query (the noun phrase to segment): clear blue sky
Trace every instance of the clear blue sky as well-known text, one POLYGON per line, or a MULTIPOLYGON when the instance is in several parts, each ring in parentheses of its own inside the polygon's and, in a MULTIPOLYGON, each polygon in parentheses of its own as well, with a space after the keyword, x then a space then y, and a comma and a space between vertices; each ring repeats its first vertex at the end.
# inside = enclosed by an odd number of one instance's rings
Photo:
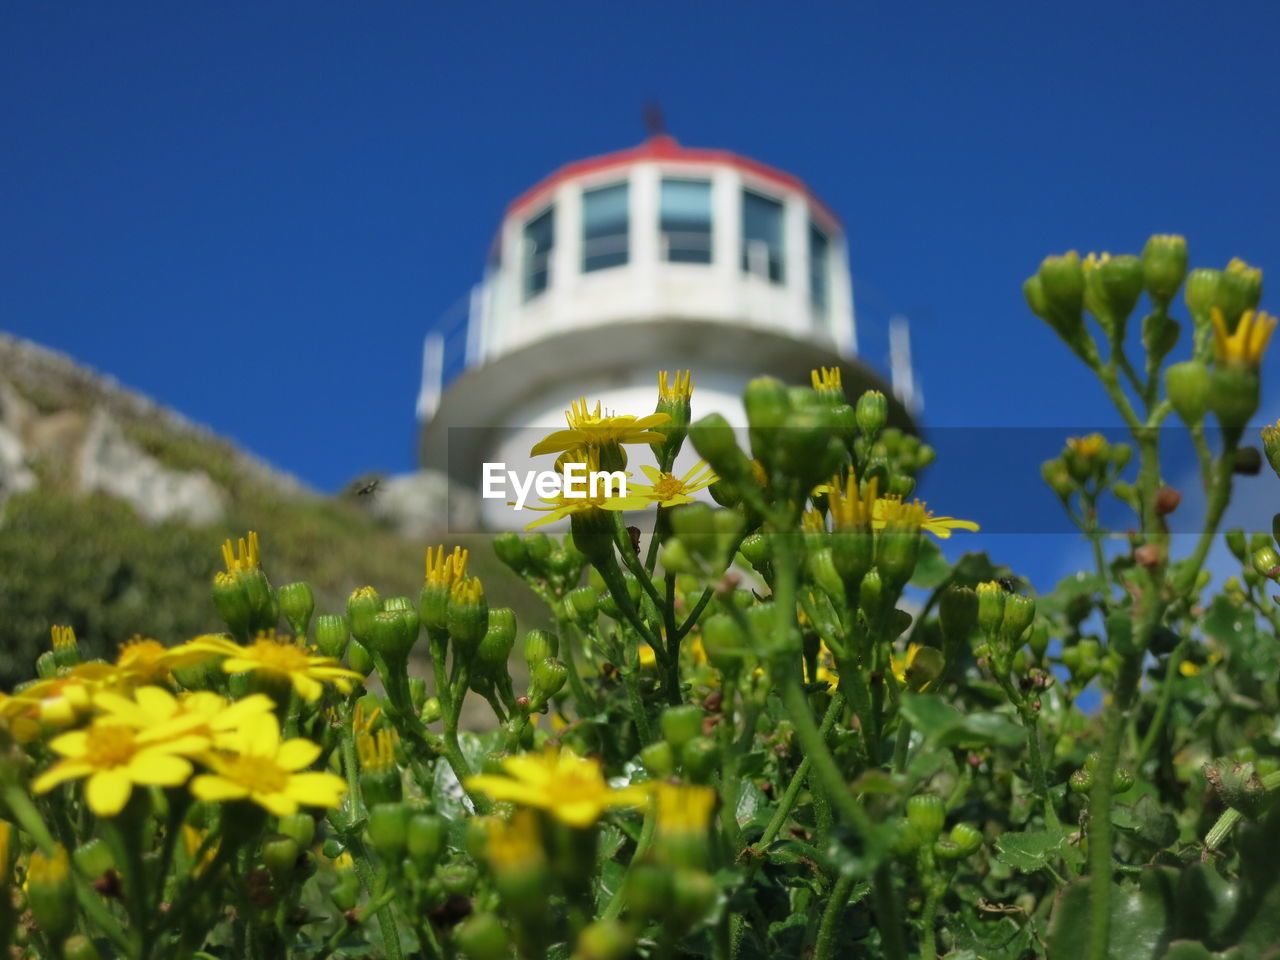
MULTIPOLYGON (((1280 275, 1280 85, 1275 64, 1280 8, 1275 2, 802 4, 724 3, 42 3, 11 0, 0 13, 0 327, 70 353, 228 436, 322 489, 335 489, 359 472, 413 467, 421 336, 475 281, 505 203, 562 162, 639 142, 643 101, 660 99, 671 133, 688 145, 730 148, 803 176, 848 225, 859 317, 869 343, 893 311, 912 315, 929 425, 1085 427, 1115 422, 1098 391, 1021 300, 1020 283, 1047 251, 1137 250, 1150 231, 1186 233, 1195 263, 1220 266, 1237 254, 1280 275)), ((1263 413, 1278 414, 1274 383, 1263 413)))

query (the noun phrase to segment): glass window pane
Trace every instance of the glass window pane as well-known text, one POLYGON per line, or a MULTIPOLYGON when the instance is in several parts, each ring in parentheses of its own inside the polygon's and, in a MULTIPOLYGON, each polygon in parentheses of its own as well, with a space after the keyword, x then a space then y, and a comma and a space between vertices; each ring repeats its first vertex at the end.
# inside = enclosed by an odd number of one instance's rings
POLYGON ((661 185, 660 224, 663 259, 671 262, 710 263, 712 259, 712 207, 710 182, 700 180, 664 179, 661 185))
POLYGON ((828 237, 816 224, 810 223, 809 230, 809 288, 811 304, 820 315, 825 316, 828 307, 829 291, 829 278, 830 242, 828 237))
POLYGON ((750 191, 743 191, 743 271, 768 278, 772 283, 784 283, 783 207, 781 202, 750 191))
POLYGON ((554 207, 550 207, 544 212, 526 223, 523 232, 523 291, 526 302, 542 292, 548 287, 551 252, 554 246, 554 207))
POLYGON ((583 272, 627 264, 629 247, 628 183, 618 184, 583 192, 583 272))

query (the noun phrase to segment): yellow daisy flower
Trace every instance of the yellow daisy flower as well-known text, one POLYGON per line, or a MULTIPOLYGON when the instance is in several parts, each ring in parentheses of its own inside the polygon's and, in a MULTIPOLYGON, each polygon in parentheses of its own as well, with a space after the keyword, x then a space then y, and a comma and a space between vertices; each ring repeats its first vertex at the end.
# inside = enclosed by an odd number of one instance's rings
POLYGON ((322 748, 309 740, 298 738, 282 741, 279 725, 273 713, 262 713, 246 718, 238 731, 224 742, 233 752, 211 753, 203 759, 213 772, 196 776, 191 783, 191 792, 200 800, 216 802, 243 799, 251 800, 277 816, 292 815, 302 805, 336 808, 347 788, 343 778, 329 772, 299 772, 319 758, 322 748))
POLYGON ((524 754, 506 758, 502 764, 509 776, 483 774, 469 777, 464 784, 468 790, 478 790, 499 801, 511 801, 521 805, 544 810, 567 825, 580 828, 590 827, 606 809, 619 806, 633 806, 644 803, 651 788, 648 784, 612 789, 603 778, 598 760, 579 756, 571 750, 551 748, 540 754, 524 754))
POLYGON ((649 465, 642 465, 641 469, 652 484, 628 484, 628 494, 640 496, 657 503, 662 507, 669 507, 694 501, 692 494, 709 486, 717 481, 718 477, 709 469, 704 461, 699 461, 680 478, 649 465))
POLYGON ((546 860, 542 845, 540 825, 536 814, 530 809, 522 809, 515 812, 509 821, 496 817, 487 818, 485 856, 496 873, 526 870, 541 864, 546 860))
POLYGON ((677 370, 673 376, 667 371, 659 371, 658 376, 659 397, 660 401, 675 402, 688 401, 691 397, 693 386, 690 370, 681 371, 677 370))
POLYGON ((185 645, 169 648, 154 639, 137 636, 120 646, 120 651, 115 665, 133 680, 143 683, 153 683, 166 680, 173 669, 196 664, 208 659, 210 655, 207 651, 189 648, 185 645))
POLYGON ((279 680, 287 681, 298 695, 309 702, 319 699, 325 683, 331 683, 346 695, 351 691, 351 680, 361 680, 360 674, 342 667, 336 658, 312 655, 314 648, 268 631, 261 634, 249 646, 242 646, 223 637, 208 635, 197 638, 185 646, 192 648, 200 648, 225 657, 221 665, 223 671, 228 674, 254 672, 279 680))
POLYGON ((953 529, 977 531, 981 528, 976 522, 934 515, 919 499, 905 504, 900 497, 879 498, 875 501, 872 525, 875 530, 882 530, 892 526, 899 528, 913 528, 925 531, 941 539, 949 538, 953 529))
POLYGON ((667 835, 682 833, 700 833, 707 831, 718 794, 711 786, 677 785, 660 781, 656 786, 657 828, 660 833, 667 835))
POLYGON ((174 720, 162 711, 154 714, 147 706, 139 704, 140 717, 146 722, 137 727, 109 713, 96 719, 88 728, 62 734, 50 742, 51 750, 63 757, 31 783, 35 793, 45 793, 64 781, 88 777, 85 794, 89 807, 99 816, 114 816, 125 806, 134 786, 176 786, 186 782, 192 772, 190 758, 208 749, 209 739, 193 732, 187 722, 174 720))
POLYGON ((1215 359, 1219 364, 1246 367, 1256 370, 1260 366, 1263 355, 1277 324, 1277 318, 1264 312, 1247 310, 1243 313, 1234 331, 1228 332, 1222 311, 1215 306, 1211 311, 1211 319, 1214 331, 1214 345, 1215 359))
POLYGON ((600 493, 596 496, 565 496, 563 492, 553 497, 542 498, 542 502, 548 506, 529 506, 525 508, 547 514, 525 525, 526 530, 554 522, 570 515, 595 510, 621 511, 638 510, 648 507, 653 501, 645 497, 628 493, 628 496, 607 495, 600 493))
POLYGON ((590 411, 584 397, 574 402, 566 413, 568 429, 556 431, 539 441, 531 450, 530 456, 564 451, 579 447, 600 447, 620 444, 641 443, 664 443, 665 437, 650 428, 670 422, 670 415, 663 413, 655 413, 639 418, 628 415, 602 414, 600 402, 590 411))

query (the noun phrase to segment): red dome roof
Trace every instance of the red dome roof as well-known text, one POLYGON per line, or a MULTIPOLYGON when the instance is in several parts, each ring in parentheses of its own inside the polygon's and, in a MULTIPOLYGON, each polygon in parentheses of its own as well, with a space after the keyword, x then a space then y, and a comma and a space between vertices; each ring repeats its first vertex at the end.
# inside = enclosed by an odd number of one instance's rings
POLYGON ((754 160, 726 150, 682 147, 672 136, 659 133, 637 146, 569 163, 554 172, 516 198, 508 207, 507 216, 524 212, 540 203, 563 181, 587 174, 644 161, 657 160, 727 165, 760 179, 787 189, 803 191, 808 197, 814 214, 828 228, 840 228, 840 220, 798 177, 754 160))

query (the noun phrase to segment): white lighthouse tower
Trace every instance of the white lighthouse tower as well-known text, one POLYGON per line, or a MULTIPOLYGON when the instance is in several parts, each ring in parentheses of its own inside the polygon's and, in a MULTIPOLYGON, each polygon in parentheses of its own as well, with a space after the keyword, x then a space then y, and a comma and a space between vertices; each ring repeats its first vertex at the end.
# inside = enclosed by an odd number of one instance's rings
MULTIPOLYGON (((847 250, 840 221, 799 178, 726 150, 686 148, 662 133, 636 147, 569 163, 511 202, 496 236, 484 278, 473 290, 465 313, 439 324, 426 338, 419 408, 421 463, 473 492, 479 490, 482 463, 502 461, 514 469, 531 465, 528 449, 543 432, 564 426, 564 412, 580 395, 617 413, 650 414, 656 401, 655 371, 691 368, 694 382, 693 416, 719 411, 734 423, 744 423, 740 395, 749 378, 767 373, 800 385, 815 367, 839 367, 849 396, 879 388, 891 396, 891 421, 910 429, 910 416, 874 372, 860 361, 847 250)), ((482 518, 489 527, 520 526, 537 514, 516 513, 500 501, 485 501, 482 518)))

